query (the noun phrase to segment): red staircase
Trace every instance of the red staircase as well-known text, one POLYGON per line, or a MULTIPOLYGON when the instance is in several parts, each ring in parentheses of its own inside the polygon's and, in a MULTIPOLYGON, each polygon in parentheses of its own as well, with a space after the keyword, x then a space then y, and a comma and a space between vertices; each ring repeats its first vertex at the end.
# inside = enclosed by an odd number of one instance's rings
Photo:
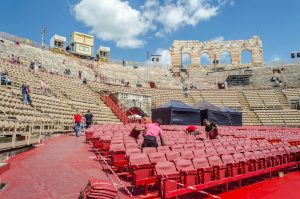
POLYGON ((114 96, 112 94, 108 95, 102 92, 100 92, 100 97, 107 106, 110 107, 110 108, 115 115, 120 119, 123 124, 134 123, 138 123, 138 120, 133 119, 128 117, 129 115, 133 115, 129 113, 127 116, 126 112, 127 108, 114 96))

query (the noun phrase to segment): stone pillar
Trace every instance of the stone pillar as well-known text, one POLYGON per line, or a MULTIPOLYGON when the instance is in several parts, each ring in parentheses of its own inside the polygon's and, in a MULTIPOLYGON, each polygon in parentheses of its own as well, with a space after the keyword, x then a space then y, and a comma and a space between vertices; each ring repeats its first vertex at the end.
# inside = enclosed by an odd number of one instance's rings
POLYGON ((236 67, 240 67, 239 66, 241 63, 241 55, 242 51, 238 49, 233 49, 230 51, 231 55, 232 66, 236 67))
POLYGON ((200 67, 200 56, 198 52, 192 52, 191 55, 191 66, 194 67, 200 67))
POLYGON ((170 52, 171 54, 172 59, 172 63, 173 67, 180 67, 181 65, 181 49, 179 50, 173 48, 170 52))

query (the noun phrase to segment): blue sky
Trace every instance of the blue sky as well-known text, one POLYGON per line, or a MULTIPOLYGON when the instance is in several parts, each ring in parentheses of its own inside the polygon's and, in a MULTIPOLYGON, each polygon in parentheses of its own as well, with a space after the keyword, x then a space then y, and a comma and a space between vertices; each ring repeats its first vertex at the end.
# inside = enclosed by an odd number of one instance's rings
POLYGON ((202 1, 190 0, 197 8, 189 8, 185 0, 152 0, 152 4, 139 0, 81 0, 58 0, 3 0, 1 4, 0 21, 0 31, 6 32, 37 41, 41 40, 40 32, 44 25, 48 27, 47 41, 54 33, 66 36, 69 42, 72 31, 76 31, 88 33, 92 32, 97 36, 95 46, 103 45, 111 47, 111 54, 112 58, 140 61, 145 61, 148 51, 153 54, 159 49, 168 49, 176 39, 205 41, 215 38, 222 38, 226 40, 249 39, 258 32, 263 42, 264 48, 264 59, 266 63, 277 58, 289 62, 289 52, 300 50, 300 27, 298 23, 300 19, 300 1, 292 0, 278 0, 274 1, 266 0, 207 0, 202 1), (183 11, 184 15, 180 15, 179 10, 183 11), (200 11, 199 15, 195 15, 196 11, 200 11), (121 10, 126 7, 126 11, 121 10))

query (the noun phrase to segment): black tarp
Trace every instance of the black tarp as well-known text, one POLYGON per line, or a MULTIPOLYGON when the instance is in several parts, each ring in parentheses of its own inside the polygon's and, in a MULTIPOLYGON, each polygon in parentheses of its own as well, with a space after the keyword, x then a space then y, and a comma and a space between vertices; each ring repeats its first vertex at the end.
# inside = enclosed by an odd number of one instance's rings
POLYGON ((201 125, 204 119, 208 119, 209 121, 222 126, 242 126, 242 113, 228 107, 222 106, 217 106, 213 105, 206 101, 201 101, 194 106, 200 110, 201 120, 201 125))
POLYGON ((154 121, 158 118, 162 119, 163 124, 166 125, 200 125, 201 118, 200 117, 200 110, 192 106, 190 106, 182 102, 173 100, 157 108, 153 109, 152 110, 152 121, 154 121))

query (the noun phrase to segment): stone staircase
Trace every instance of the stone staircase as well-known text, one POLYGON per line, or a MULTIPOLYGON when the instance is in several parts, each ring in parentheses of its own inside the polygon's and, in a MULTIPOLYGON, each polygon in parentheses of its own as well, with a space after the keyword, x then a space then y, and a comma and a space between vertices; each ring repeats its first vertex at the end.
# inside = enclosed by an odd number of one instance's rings
POLYGON ((242 91, 237 91, 237 96, 240 103, 242 107, 243 111, 243 125, 261 125, 261 123, 258 117, 254 111, 250 109, 250 106, 247 100, 242 91))
POLYGON ((283 109, 290 109, 289 103, 286 97, 282 91, 283 90, 275 90, 275 94, 279 101, 282 106, 283 109))

